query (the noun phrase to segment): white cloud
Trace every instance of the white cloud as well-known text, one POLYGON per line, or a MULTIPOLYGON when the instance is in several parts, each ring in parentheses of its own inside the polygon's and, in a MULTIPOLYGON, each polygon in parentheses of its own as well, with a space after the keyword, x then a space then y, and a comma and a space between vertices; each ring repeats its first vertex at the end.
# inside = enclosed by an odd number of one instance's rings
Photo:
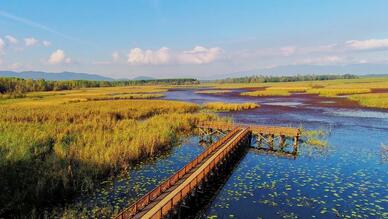
POLYGON ((158 50, 152 51, 154 50, 143 50, 139 48, 135 48, 130 51, 128 55, 128 60, 126 61, 130 64, 137 65, 149 65, 147 64, 153 65, 168 64, 170 60, 170 51, 167 47, 163 47, 158 50))
MULTIPOLYGON (((220 48, 216 47, 212 48, 208 48, 200 46, 195 46, 192 50, 184 51, 171 51, 168 47, 163 47, 157 50, 144 50, 137 48, 132 49, 129 53, 127 63, 135 65, 152 65, 175 64, 206 64, 214 61, 218 58, 222 51, 220 48)), ((118 59, 118 54, 114 54, 112 56, 113 60, 116 55, 118 59)))
POLYGON ((282 47, 280 50, 282 55, 284 56, 288 56, 292 55, 296 52, 297 48, 293 46, 289 46, 285 47, 282 47))
POLYGON ((65 63, 67 64, 71 62, 71 60, 68 56, 67 58, 63 50, 57 49, 59 50, 54 51, 50 56, 48 60, 48 63, 52 64, 56 64, 65 63))
POLYGON ((3 52, 4 46, 5 48, 5 43, 3 39, 1 37, 0 39, 0 53, 3 52))
POLYGON ((183 53, 179 54, 177 58, 180 63, 187 64, 204 64, 209 63, 214 61, 218 58, 221 53, 221 49, 217 47, 212 48, 208 48, 200 46, 196 46, 191 50, 187 51, 183 51, 183 53))
POLYGON ((388 39, 371 39, 367 40, 354 40, 346 41, 345 45, 350 48, 358 50, 378 49, 387 49, 388 47, 388 39))
POLYGON ((342 58, 338 56, 323 56, 325 57, 308 58, 296 63, 297 64, 308 64, 319 65, 336 64, 340 64, 344 61, 343 58, 342 58))
POLYGON ((0 39, 0 65, 3 63, 2 56, 4 53, 5 42, 4 41, 1 37, 0 39))
POLYGON ((18 40, 14 37, 10 35, 6 35, 5 37, 8 41, 10 44, 17 44, 18 42, 18 40))
POLYGON ((113 52, 112 55, 112 60, 115 62, 119 61, 120 57, 120 54, 117 52, 113 52))
POLYGON ((94 65, 109 65, 113 63, 110 61, 92 61, 91 63, 94 65))
POLYGON ((7 68, 11 70, 16 70, 20 69, 21 65, 20 63, 14 63, 12 64, 7 68))
POLYGON ((46 47, 47 47, 51 46, 51 42, 50 41, 46 41, 46 40, 41 43, 46 47))
POLYGON ((38 42, 39 41, 32 37, 28 38, 26 38, 24 39, 26 47, 27 46, 33 46, 37 44, 38 42))
POLYGON ((336 44, 328 44, 324 45, 320 45, 303 47, 297 48, 297 54, 299 55, 303 55, 319 53, 329 53, 338 51, 341 48, 336 44))

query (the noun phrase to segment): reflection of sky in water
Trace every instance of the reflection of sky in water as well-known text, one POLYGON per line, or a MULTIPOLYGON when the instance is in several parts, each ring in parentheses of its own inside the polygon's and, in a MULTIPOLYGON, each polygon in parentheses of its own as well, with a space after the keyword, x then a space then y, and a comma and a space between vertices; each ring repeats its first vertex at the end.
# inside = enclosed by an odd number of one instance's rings
MULTIPOLYGON (((260 108, 243 112, 223 113, 221 115, 233 117, 238 122, 262 124, 281 125, 298 127, 302 126, 308 129, 317 129, 322 128, 331 133, 328 137, 329 147, 327 153, 311 153, 311 149, 301 146, 300 155, 296 160, 284 159, 269 155, 258 154, 250 152, 244 157, 211 205, 204 217, 215 215, 223 217, 250 218, 313 218, 332 218, 339 217, 360 218, 387 218, 388 200, 388 164, 382 160, 381 147, 383 143, 388 144, 388 113, 369 110, 337 110, 298 104, 288 107, 289 103, 279 105, 275 104, 287 100, 280 98, 264 98, 259 100, 237 96, 207 95, 196 94, 190 91, 167 92, 167 99, 185 100, 200 103, 212 101, 239 102, 251 101, 260 103, 276 103, 269 107, 264 105, 260 108)), ((106 186, 90 196, 82 198, 84 203, 91 208, 109 206, 121 208, 132 202, 158 184, 201 152, 203 148, 198 145, 198 138, 191 138, 188 142, 179 147, 173 148, 171 154, 163 156, 154 162, 140 165, 129 173, 129 177, 120 179, 114 182, 109 181, 106 186)), ((303 103, 303 98, 295 98, 290 103, 303 103)))
MULTIPOLYGON (((329 145, 328 153, 324 155, 314 153, 310 154, 308 148, 302 146, 300 156, 295 160, 283 159, 268 155, 248 153, 233 173, 206 213, 205 217, 216 215, 224 217, 249 218, 310 218, 314 217, 319 218, 349 217, 354 218, 386 218, 388 206, 388 173, 388 163, 382 163, 381 146, 384 142, 388 145, 388 113, 369 110, 343 110, 339 111, 322 107, 308 106, 303 104, 303 99, 299 98, 291 99, 293 104, 289 104, 290 99, 276 98, 262 98, 258 100, 250 98, 234 97, 223 98, 217 97, 217 101, 233 102, 237 100, 242 102, 251 101, 262 103, 262 107, 257 109, 243 112, 223 113, 221 115, 230 116, 239 122, 264 124, 302 126, 309 129, 325 128, 330 134, 328 138, 329 145), (264 103, 270 103, 272 107, 266 107, 264 103)), ((201 101, 213 101, 211 95, 201 96, 201 101)))
POLYGON ((382 164, 379 154, 381 141, 387 137, 386 130, 371 130, 362 127, 352 128, 345 127, 333 130, 328 139, 330 143, 329 155, 323 156, 318 154, 308 155, 302 151, 300 156, 295 160, 281 159, 272 156, 249 153, 236 169, 231 177, 208 211, 206 215, 233 215, 238 218, 255 218, 259 216, 265 218, 277 218, 298 216, 300 218, 309 218, 313 215, 318 218, 333 218, 337 215, 343 216, 347 215, 353 218, 364 218, 382 216, 387 206, 387 200, 388 189, 386 185, 388 181, 387 164, 382 164))
POLYGON ((336 110, 334 111, 330 111, 326 112, 329 113, 333 115, 343 116, 354 117, 369 118, 373 118, 388 119, 388 112, 369 111, 367 110, 336 110))
POLYGON ((79 197, 72 206, 80 211, 83 209, 88 209, 87 211, 88 217, 98 217, 102 211, 113 212, 123 208, 132 203, 144 195, 153 188, 189 162, 202 152, 204 148, 198 144, 200 138, 196 137, 190 137, 182 145, 173 147, 172 151, 162 155, 156 159, 146 162, 141 162, 128 171, 128 176, 119 177, 113 181, 110 180, 103 182, 101 188, 98 189, 92 194, 79 197))
POLYGON ((269 103, 265 102, 263 103, 261 103, 265 105, 278 106, 296 106, 303 105, 303 103, 297 102, 273 102, 269 103))
POLYGON ((320 103, 330 104, 337 103, 335 101, 320 101, 320 103))

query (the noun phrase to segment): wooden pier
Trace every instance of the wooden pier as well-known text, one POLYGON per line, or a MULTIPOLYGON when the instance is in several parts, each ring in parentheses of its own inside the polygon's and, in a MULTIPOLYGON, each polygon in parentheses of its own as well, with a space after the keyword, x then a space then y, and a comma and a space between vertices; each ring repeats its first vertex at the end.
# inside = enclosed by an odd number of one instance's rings
POLYGON ((281 127, 251 126, 235 124, 229 125, 218 123, 208 123, 202 124, 198 128, 217 130, 221 132, 227 132, 227 134, 218 141, 214 143, 193 160, 162 183, 137 201, 114 217, 116 219, 139 218, 150 218, 155 219, 164 218, 170 215, 180 207, 180 205, 184 205, 185 201, 190 194, 194 193, 208 180, 208 176, 214 173, 223 163, 228 162, 229 158, 240 149, 250 144, 252 136, 256 133, 265 136, 271 135, 293 137, 298 142, 299 130, 291 128, 281 127))
POLYGON ((237 127, 244 127, 248 128, 254 133, 259 133, 265 135, 273 135, 280 136, 295 137, 300 135, 300 129, 291 127, 273 126, 266 126, 250 124, 233 123, 219 122, 205 122, 198 125, 199 128, 208 129, 227 131, 229 131, 237 127))
POLYGON ((293 149, 291 154, 296 155, 298 152, 299 141, 300 133, 300 129, 291 127, 271 126, 265 126, 250 124, 229 123, 221 122, 208 122, 197 125, 200 129, 202 135, 212 135, 216 133, 224 133, 229 131, 237 127, 242 127, 246 128, 250 130, 252 134, 252 140, 255 139, 258 145, 265 144, 267 147, 261 149, 266 149, 270 151, 281 151, 285 148, 286 144, 286 140, 291 139, 293 149), (275 146, 275 142, 279 144, 275 146))

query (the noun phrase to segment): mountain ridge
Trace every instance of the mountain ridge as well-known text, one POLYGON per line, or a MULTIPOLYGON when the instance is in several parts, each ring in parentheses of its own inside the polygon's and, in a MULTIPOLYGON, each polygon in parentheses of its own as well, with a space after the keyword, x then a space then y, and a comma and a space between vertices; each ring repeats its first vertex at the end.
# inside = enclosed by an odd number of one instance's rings
POLYGON ((234 72, 223 74, 218 74, 203 79, 210 80, 241 77, 258 75, 267 76, 288 76, 310 74, 342 74, 367 75, 384 75, 388 74, 388 64, 351 64, 347 65, 286 65, 278 66, 270 68, 264 68, 244 71, 234 72))
POLYGON ((84 80, 105 81, 112 81, 115 79, 107 77, 95 74, 84 73, 70 72, 65 72, 67 71, 56 73, 51 72, 35 71, 24 71, 20 72, 10 71, 0 71, 0 77, 14 77, 26 79, 33 79, 38 80, 36 79, 55 80, 84 80))

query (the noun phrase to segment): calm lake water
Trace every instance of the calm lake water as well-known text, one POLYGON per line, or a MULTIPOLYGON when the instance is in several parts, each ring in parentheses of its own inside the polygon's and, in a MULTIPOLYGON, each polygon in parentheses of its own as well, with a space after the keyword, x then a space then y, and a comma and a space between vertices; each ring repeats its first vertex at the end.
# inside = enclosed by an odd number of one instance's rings
MULTIPOLYGON (((168 91, 164 99, 180 100, 200 103, 213 101, 234 102, 257 102, 262 106, 257 109, 231 113, 222 113, 222 115, 232 117, 236 122, 301 127, 308 129, 323 129, 327 131, 328 148, 323 151, 315 151, 306 146, 302 146, 296 159, 288 159, 268 154, 261 154, 254 150, 249 151, 235 169, 202 217, 237 218, 388 218, 388 155, 382 144, 388 145, 388 111, 381 111, 365 109, 335 108, 333 101, 322 100, 322 105, 312 104, 309 99, 302 95, 295 95, 291 97, 265 98, 242 97, 237 95, 221 95, 195 94, 192 90, 168 91)), ((113 181, 107 181, 104 186, 93 194, 77 199, 81 207, 88 209, 109 208, 117 211, 143 195, 200 153, 204 148, 198 144, 199 138, 192 136, 168 153, 146 163, 138 165, 129 172, 129 176, 113 181)))

